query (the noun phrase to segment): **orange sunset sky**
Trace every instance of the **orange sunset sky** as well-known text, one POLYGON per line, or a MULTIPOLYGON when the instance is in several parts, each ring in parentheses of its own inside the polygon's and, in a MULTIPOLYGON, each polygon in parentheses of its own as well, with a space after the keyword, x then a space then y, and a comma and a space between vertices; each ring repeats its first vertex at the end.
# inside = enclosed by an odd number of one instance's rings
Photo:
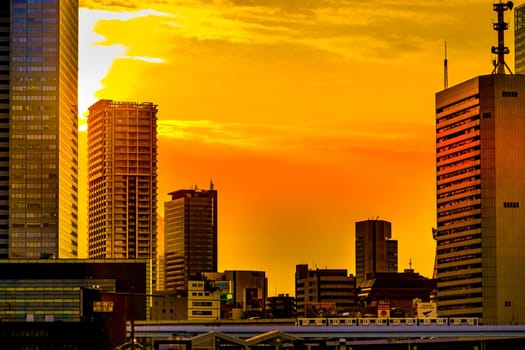
MULTIPOLYGON (((444 41, 448 48, 450 85, 493 71, 490 47, 497 44, 497 34, 491 27, 496 18, 491 1, 461 0, 370 0, 80 0, 80 45, 79 106, 81 114, 99 98, 123 101, 149 101, 158 104, 159 215, 163 216, 163 205, 170 191, 195 186, 207 188, 212 179, 219 194, 219 270, 244 269, 264 270, 269 280, 269 295, 294 292, 295 264, 305 263, 322 268, 344 268, 355 274, 355 221, 378 218, 392 222, 393 238, 399 240, 399 270, 408 269, 410 259, 415 270, 428 277, 432 275, 435 247, 431 232, 435 224, 435 163, 434 96, 443 86, 444 41)), ((84 159, 81 184, 86 185, 86 132, 79 139, 84 159)), ((513 53, 513 15, 505 13, 511 29, 506 32, 507 44, 513 53)), ((513 57, 508 56, 509 65, 513 68, 513 57)), ((87 224, 82 223, 84 241, 87 224)))

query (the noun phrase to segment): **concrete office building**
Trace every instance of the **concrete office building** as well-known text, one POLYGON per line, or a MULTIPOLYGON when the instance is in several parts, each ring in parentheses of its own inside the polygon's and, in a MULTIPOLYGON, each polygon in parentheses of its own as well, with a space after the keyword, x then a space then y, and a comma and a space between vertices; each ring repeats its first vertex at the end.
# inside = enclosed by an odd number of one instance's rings
POLYGON ((155 286, 155 275, 157 223, 157 147, 156 120, 157 106, 151 103, 119 102, 101 99, 89 108, 88 123, 88 184, 89 188, 88 217, 88 250, 89 258, 130 258, 153 259, 153 282, 155 286))
POLYGON ((361 281, 367 279, 367 274, 378 272, 398 272, 398 240, 392 240, 391 223, 383 220, 366 220, 364 221, 356 222, 355 228, 356 266, 356 280, 361 281))
POLYGON ((0 3, 0 237, 0 258, 38 258, 42 255, 64 258, 73 258, 78 256, 78 144, 77 96, 78 74, 78 0, 37 2, 7 0, 0 3))
POLYGON ((514 31, 515 53, 515 68, 514 70, 516 74, 525 74, 525 4, 521 4, 514 9, 514 31))
POLYGON ((501 39, 504 28, 503 13, 509 4, 494 4, 494 9, 498 11, 498 21, 499 46, 492 49, 499 57, 492 75, 478 76, 437 93, 436 102, 437 228, 434 234, 437 244, 437 299, 439 316, 464 316, 479 317, 484 324, 525 323, 525 241, 523 237, 525 226, 524 204, 525 200, 525 75, 505 74, 504 54, 508 52, 501 39))
POLYGON ((481 317, 485 323, 525 322, 525 241, 522 236, 525 229, 525 216, 522 211, 525 200, 525 76, 495 74, 477 77, 440 92, 436 94, 437 166, 437 230, 434 235, 437 241, 437 264, 438 312, 440 316, 466 316, 481 317))
POLYGON ((348 274, 347 269, 309 269, 308 264, 296 264, 295 281, 296 313, 297 317, 324 317, 329 316, 353 314, 356 309, 356 280, 354 276, 348 274))
POLYGON ((198 275, 204 272, 217 272, 217 192, 211 183, 210 190, 188 189, 179 190, 169 193, 172 199, 164 204, 164 221, 165 243, 164 252, 165 290, 188 291, 188 280, 196 279, 198 275))

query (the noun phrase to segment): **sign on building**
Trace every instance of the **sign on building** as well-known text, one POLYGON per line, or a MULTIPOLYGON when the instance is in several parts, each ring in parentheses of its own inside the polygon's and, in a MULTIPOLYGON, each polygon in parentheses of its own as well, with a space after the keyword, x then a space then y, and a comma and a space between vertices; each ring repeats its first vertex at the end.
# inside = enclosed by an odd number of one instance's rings
POLYGON ((434 302, 416 302, 416 309, 415 316, 420 319, 431 318, 437 318, 437 304, 434 302))

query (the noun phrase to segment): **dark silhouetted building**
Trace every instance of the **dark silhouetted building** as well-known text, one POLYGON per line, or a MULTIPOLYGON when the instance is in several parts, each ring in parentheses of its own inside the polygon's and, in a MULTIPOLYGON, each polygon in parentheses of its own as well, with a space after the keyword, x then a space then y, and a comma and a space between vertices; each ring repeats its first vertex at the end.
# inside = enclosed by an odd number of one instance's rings
POLYGON ((207 190, 192 189, 188 190, 183 189, 169 193, 172 199, 164 204, 164 224, 165 242, 164 252, 165 290, 187 291, 189 281, 204 272, 217 272, 217 192, 211 183, 211 188, 207 190))
POLYGON ((12 258, 37 259, 42 255, 64 258, 74 258, 78 256, 78 91, 78 1, 41 1, 37 2, 5 0, 0 5, 0 86, 0 258, 12 258))
POLYGON ((358 309, 361 315, 373 315, 373 317, 394 317, 393 311, 397 312, 401 311, 400 317, 413 317, 413 304, 415 299, 419 299, 425 301, 429 301, 433 292, 436 287, 436 281, 422 276, 412 270, 406 270, 403 272, 378 272, 368 274, 367 279, 359 282, 358 287, 357 298, 359 307, 358 309), (383 316, 380 311, 386 311, 388 316, 383 316))
POLYGON ((266 312, 267 317, 272 318, 296 318, 296 312, 295 297, 291 296, 287 294, 279 294, 278 296, 267 297, 266 312))
POLYGON ((347 269, 309 269, 307 264, 296 265, 295 280, 295 287, 296 309, 297 317, 321 317, 339 315, 345 315, 355 311, 355 303, 356 281, 354 276, 348 274, 347 269))
MULTIPOLYGON (((81 329, 71 323, 86 323, 93 324, 80 331, 85 332, 96 329, 98 335, 105 334, 97 341, 114 346, 122 345, 126 339, 126 320, 149 320, 150 304, 146 295, 152 294, 150 259, 139 260, 133 259, 120 260, 56 259, 34 260, 11 259, 0 261, 0 325, 34 323, 31 334, 35 335, 35 331, 42 330, 50 334, 59 334, 51 327, 46 327, 45 323, 64 323, 64 333, 69 329, 81 329)), ((6 327, 14 331, 17 327, 11 326, 6 327)), ((79 337, 85 337, 83 332, 79 337)))
POLYGON ((391 223, 383 220, 364 220, 356 223, 355 239, 356 275, 357 282, 367 278, 367 274, 375 272, 398 272, 398 244, 397 240, 392 240, 391 223))

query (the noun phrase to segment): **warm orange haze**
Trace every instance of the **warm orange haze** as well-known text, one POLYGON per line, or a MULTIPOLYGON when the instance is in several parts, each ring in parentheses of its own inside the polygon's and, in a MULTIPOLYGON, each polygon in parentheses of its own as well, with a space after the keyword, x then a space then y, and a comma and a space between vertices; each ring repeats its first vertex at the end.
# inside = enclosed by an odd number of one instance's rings
MULTIPOLYGON (((163 216, 163 203, 168 200, 168 192, 197 185, 206 188, 213 179, 219 198, 219 270, 232 269, 265 270, 269 281, 269 294, 293 293, 295 264, 305 263, 320 267, 346 268, 355 274, 354 234, 356 221, 377 217, 392 222, 392 236, 399 241, 399 270, 404 270, 412 260, 414 270, 430 278, 436 249, 430 229, 435 226, 435 93, 443 88, 444 41, 448 48, 450 86, 478 74, 491 74, 493 57, 489 48, 497 42, 492 26, 496 16, 488 1, 365 1, 329 0, 305 1, 291 0, 91 1, 80 1, 80 54, 79 109, 82 113, 99 98, 158 103, 159 175, 159 214, 163 216)), ((506 44, 512 49, 512 16, 506 44)), ((84 156, 86 152, 85 132, 79 137, 84 156)), ((81 175, 86 173, 86 161, 82 161, 81 175)), ((80 216, 85 219, 88 210, 84 206, 80 216)))

